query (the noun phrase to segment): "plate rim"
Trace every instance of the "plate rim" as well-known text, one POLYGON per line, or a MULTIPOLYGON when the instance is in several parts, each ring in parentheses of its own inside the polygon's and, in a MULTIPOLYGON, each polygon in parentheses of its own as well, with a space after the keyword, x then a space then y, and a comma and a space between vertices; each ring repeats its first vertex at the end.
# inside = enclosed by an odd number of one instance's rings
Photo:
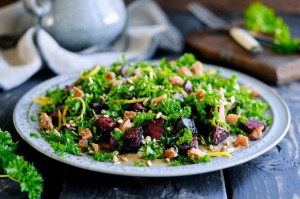
MULTIPOLYGON (((207 70, 212 69, 221 70, 221 75, 225 73, 227 77, 228 75, 237 74, 238 80, 242 78, 246 78, 250 83, 260 87, 259 90, 265 90, 272 94, 274 98, 281 106, 280 108, 285 111, 284 113, 287 117, 284 125, 281 125, 282 131, 281 133, 277 133, 272 143, 266 146, 261 150, 254 154, 241 158, 236 161, 228 162, 224 165, 220 164, 211 168, 204 169, 200 166, 207 163, 192 164, 194 165, 201 165, 197 168, 196 166, 196 170, 192 169, 188 169, 192 165, 187 165, 172 167, 164 167, 167 168, 174 168, 168 170, 175 170, 175 173, 165 172, 157 172, 157 169, 152 168, 160 168, 159 166, 155 167, 139 167, 126 165, 127 171, 115 169, 117 166, 101 168, 88 167, 87 165, 83 165, 66 159, 75 155, 67 154, 65 158, 57 155, 54 151, 52 153, 48 153, 43 150, 32 142, 22 131, 21 126, 19 126, 21 122, 17 120, 18 111, 22 103, 30 94, 38 88, 48 84, 58 79, 69 79, 74 78, 80 76, 78 72, 74 73, 56 76, 42 82, 32 88, 23 95, 19 100, 15 107, 13 114, 13 122, 16 129, 21 138, 26 141, 29 145, 41 153, 51 158, 63 163, 83 169, 98 172, 110 174, 127 176, 146 177, 168 177, 183 176, 192 175, 216 171, 239 165, 260 156, 268 151, 281 141, 287 133, 291 122, 291 117, 289 109, 287 105, 278 93, 266 84, 250 76, 240 72, 219 66, 207 64, 204 64, 204 68, 207 70), (182 170, 181 172, 176 172, 176 168, 180 168, 188 168, 182 170), (132 168, 134 170, 128 170, 128 169, 132 168)), ((50 87, 53 88, 64 82, 61 81, 50 87)), ((274 127, 272 123, 268 132, 268 135, 274 127)), ((113 164, 109 162, 103 164, 113 164)), ((20 118, 23 119, 25 123, 25 118, 20 118)), ((33 105, 33 102, 29 103, 33 105)), ((275 122, 275 118, 271 118, 274 120, 275 122)), ((44 93, 47 89, 43 91, 44 93)), ((277 115, 272 115, 274 117, 277 115)), ((31 123, 29 121, 26 122, 31 123)), ((269 101, 266 102, 270 103, 269 101)))

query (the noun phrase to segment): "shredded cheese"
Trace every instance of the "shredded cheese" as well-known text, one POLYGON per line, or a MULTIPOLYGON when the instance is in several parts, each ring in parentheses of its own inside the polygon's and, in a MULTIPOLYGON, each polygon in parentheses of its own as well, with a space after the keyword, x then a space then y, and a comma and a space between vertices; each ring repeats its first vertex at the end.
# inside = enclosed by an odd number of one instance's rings
POLYGON ((34 100, 33 101, 38 104, 42 106, 49 105, 49 104, 53 104, 53 103, 52 99, 48 97, 43 96, 39 98, 34 98, 34 100))
POLYGON ((87 79, 92 76, 98 73, 101 68, 100 66, 95 66, 88 74, 84 75, 83 74, 82 72, 80 75, 80 77, 83 79, 87 79))
POLYGON ((136 99, 126 100, 126 103, 129 104, 133 103, 142 102, 146 100, 148 98, 139 98, 141 99, 136 99))
POLYGON ((62 125, 62 114, 60 110, 58 110, 58 130, 60 130, 62 125))
POLYGON ((210 156, 210 157, 215 156, 225 156, 229 158, 233 157, 232 156, 230 153, 226 152, 210 152, 206 154, 210 156))
POLYGON ((63 124, 66 124, 66 115, 69 107, 68 106, 64 106, 66 107, 64 108, 62 118, 63 124))
POLYGON ((84 115, 86 111, 86 107, 85 103, 83 99, 79 97, 77 97, 73 99, 77 99, 81 101, 82 105, 82 110, 80 116, 79 116, 82 121, 84 120, 83 114, 84 115))

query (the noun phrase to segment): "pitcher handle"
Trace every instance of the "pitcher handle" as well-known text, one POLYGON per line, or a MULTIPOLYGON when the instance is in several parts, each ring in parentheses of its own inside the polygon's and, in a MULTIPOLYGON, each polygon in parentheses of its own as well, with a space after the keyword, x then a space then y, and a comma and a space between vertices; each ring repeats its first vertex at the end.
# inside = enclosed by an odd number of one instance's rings
POLYGON ((51 7, 51 2, 48 0, 23 0, 24 7, 28 10, 28 12, 36 16, 37 17, 41 17, 48 13, 51 7))

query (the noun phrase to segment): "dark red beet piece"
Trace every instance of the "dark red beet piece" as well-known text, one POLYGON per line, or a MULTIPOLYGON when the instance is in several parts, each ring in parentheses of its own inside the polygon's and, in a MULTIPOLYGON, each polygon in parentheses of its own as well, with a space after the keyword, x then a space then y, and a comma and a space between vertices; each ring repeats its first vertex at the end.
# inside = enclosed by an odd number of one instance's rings
POLYGON ((116 126, 116 122, 115 122, 114 118, 110 117, 104 117, 103 115, 99 115, 97 121, 95 123, 97 130, 98 133, 101 134, 104 141, 109 141, 110 133, 116 126))
POLYGON ((142 131, 142 127, 134 127, 126 129, 126 130, 123 137, 123 152, 132 153, 137 153, 139 148, 141 147, 142 131))
POLYGON ((112 151, 114 151, 118 149, 118 143, 116 139, 110 135, 109 144, 111 152, 112 151))
POLYGON ((71 85, 66 85, 64 88, 64 90, 67 92, 65 93, 69 93, 72 89, 73 91, 73 86, 71 85))
POLYGON ((181 116, 176 122, 174 126, 175 131, 179 131, 178 132, 183 129, 187 127, 191 130, 193 135, 197 135, 198 133, 198 131, 194 122, 194 121, 188 118, 185 118, 181 116))
POLYGON ((127 74, 126 75, 126 71, 130 68, 128 67, 130 66, 126 65, 122 67, 119 72, 121 76, 125 77, 125 78, 130 76, 127 74))
POLYGON ((145 128, 145 130, 147 134, 148 135, 152 138, 154 138, 158 140, 159 139, 163 136, 163 131, 164 131, 163 129, 165 120, 161 118, 155 120, 151 120, 147 121, 145 128))
POLYGON ((192 141, 191 142, 186 144, 182 144, 178 146, 177 147, 180 155, 185 156, 187 156, 187 151, 192 148, 198 148, 198 140, 197 136, 194 136, 192 141))
POLYGON ((264 126, 263 132, 266 128, 266 124, 265 122, 254 119, 250 119, 250 117, 245 124, 243 124, 244 129, 247 133, 251 133, 254 129, 260 126, 264 126))
POLYGON ((100 114, 102 109, 103 109, 103 105, 101 103, 95 102, 90 102, 89 105, 90 108, 94 110, 96 114, 100 114))
POLYGON ((53 125, 58 126, 59 118, 58 113, 59 109, 57 107, 51 115, 53 125))
POLYGON ((175 93, 173 96, 173 98, 178 100, 183 101, 184 100, 184 96, 183 95, 179 93, 175 93))
POLYGON ((184 85, 184 89, 187 94, 188 94, 194 91, 192 83, 191 83, 188 79, 184 85))
POLYGON ((138 112, 147 111, 147 110, 142 103, 135 103, 133 106, 133 111, 138 112))
POLYGON ((220 126, 212 125, 211 126, 211 132, 210 136, 212 144, 215 145, 216 145, 222 142, 229 136, 229 132, 224 128, 220 126))

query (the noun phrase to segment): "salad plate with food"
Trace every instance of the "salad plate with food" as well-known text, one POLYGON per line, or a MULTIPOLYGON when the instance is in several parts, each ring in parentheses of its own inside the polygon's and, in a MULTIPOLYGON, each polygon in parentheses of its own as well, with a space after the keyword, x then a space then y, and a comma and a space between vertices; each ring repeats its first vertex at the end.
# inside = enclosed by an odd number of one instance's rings
POLYGON ((185 54, 176 60, 144 61, 130 63, 125 60, 113 63, 110 67, 98 66, 80 73, 58 76, 44 82, 34 88, 22 97, 15 108, 14 117, 15 126, 22 138, 37 150, 54 159, 74 166, 89 170, 120 175, 137 176, 150 176, 155 177, 189 175, 213 171, 237 165, 250 160, 266 152, 278 143, 286 134, 290 121, 290 116, 288 108, 278 94, 265 84, 246 75, 228 69, 204 64, 196 59, 192 54, 185 54))

